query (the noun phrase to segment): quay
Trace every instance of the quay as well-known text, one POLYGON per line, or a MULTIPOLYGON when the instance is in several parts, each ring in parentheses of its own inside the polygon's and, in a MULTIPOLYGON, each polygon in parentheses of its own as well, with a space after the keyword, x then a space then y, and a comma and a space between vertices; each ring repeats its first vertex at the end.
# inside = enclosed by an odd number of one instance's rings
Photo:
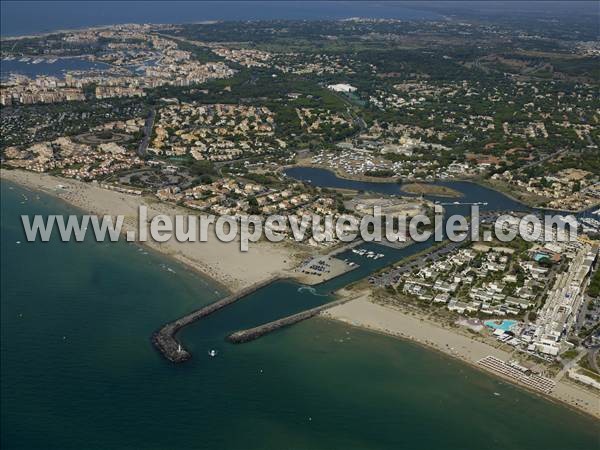
POLYGON ((156 349, 169 361, 175 363, 181 363, 190 359, 192 355, 182 345, 176 338, 177 333, 183 328, 231 304, 279 279, 279 277, 275 277, 255 284, 243 289, 238 292, 194 311, 174 321, 168 323, 152 334, 151 340, 156 349))
POLYGON ((259 326, 234 332, 227 337, 230 342, 236 344, 248 342, 259 338, 266 334, 273 332, 284 327, 292 325, 315 316, 325 310, 335 306, 340 305, 356 298, 354 297, 347 297, 331 302, 288 316, 276 320, 259 326))

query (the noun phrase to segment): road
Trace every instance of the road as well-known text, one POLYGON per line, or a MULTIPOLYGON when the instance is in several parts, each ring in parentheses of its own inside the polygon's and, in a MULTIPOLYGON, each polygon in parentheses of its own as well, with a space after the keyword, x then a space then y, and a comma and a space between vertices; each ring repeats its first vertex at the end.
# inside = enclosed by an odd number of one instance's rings
POLYGON ((541 164, 542 163, 554 158, 566 152, 568 150, 563 149, 555 152, 549 155, 547 155, 539 159, 540 160, 533 161, 522 166, 518 168, 518 172, 522 172, 524 169, 541 164))
POLYGON ((138 147, 137 153, 139 157, 144 157, 146 156, 150 138, 152 134, 152 131, 156 113, 154 109, 152 109, 147 116, 145 124, 143 129, 144 133, 144 136, 138 147))
POLYGON ((563 367, 554 378, 554 382, 559 382, 570 369, 576 366, 579 361, 587 354, 589 355, 586 351, 582 350, 580 350, 577 356, 563 365, 563 367))
POLYGON ((368 279, 372 284, 378 287, 384 287, 396 284, 402 275, 408 272, 423 268, 424 266, 436 261, 454 251, 470 241, 454 242, 448 240, 441 246, 430 250, 416 258, 409 258, 409 260, 379 275, 373 275, 368 279))
POLYGON ((600 348, 593 348, 588 351, 587 356, 590 367, 592 367, 595 372, 600 374, 600 368, 598 364, 598 358, 597 360, 598 353, 600 350, 600 348))
POLYGON ((355 106, 349 98, 335 91, 331 91, 331 93, 343 102, 346 106, 346 112, 349 118, 358 128, 357 134, 364 132, 369 128, 363 118, 353 113, 352 108, 355 106))

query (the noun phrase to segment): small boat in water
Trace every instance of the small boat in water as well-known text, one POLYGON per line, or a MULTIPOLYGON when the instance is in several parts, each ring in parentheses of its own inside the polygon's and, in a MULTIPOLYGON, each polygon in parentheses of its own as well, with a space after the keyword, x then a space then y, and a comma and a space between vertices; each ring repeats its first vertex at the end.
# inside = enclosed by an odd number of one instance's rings
POLYGON ((208 351, 209 356, 211 357, 215 357, 217 355, 217 351, 213 349, 212 349, 208 351))

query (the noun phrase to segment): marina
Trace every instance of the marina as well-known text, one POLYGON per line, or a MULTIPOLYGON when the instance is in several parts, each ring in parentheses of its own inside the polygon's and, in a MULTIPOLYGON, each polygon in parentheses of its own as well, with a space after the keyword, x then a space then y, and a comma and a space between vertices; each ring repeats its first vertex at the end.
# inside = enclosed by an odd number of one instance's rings
POLYGON ((2 117, 0 256, 1 449, 15 450, 214 450, 430 450, 590 450, 598 447, 600 348, 600 242, 600 145, 596 105, 597 9, 585 2, 511 5, 398 2, 244 2, 67 2, 24 2, 2 1, 1 93, 2 117), (572 239, 561 239, 566 222, 572 239))
MULTIPOLYGON (((182 347, 176 336, 183 328, 247 296, 267 293, 276 283, 268 281, 246 289, 238 293, 195 311, 173 322, 167 324, 153 334, 152 341, 157 349, 171 362, 180 363, 191 359, 191 354, 182 347)), ((336 255, 348 268, 361 269, 352 271, 354 281, 367 276, 375 267, 361 267, 345 256, 349 255, 374 261, 398 260, 400 254, 407 255, 416 254, 431 246, 435 243, 431 240, 418 244, 413 244, 399 251, 391 250, 392 254, 386 258, 386 254, 378 251, 381 246, 370 245, 353 247, 341 254, 336 255)), ((255 339, 269 332, 316 315, 311 312, 318 310, 329 301, 325 298, 321 304, 289 316, 230 335, 229 340, 236 343, 240 343, 255 339)), ((424 261, 449 252, 452 248, 462 245, 461 243, 450 243, 430 252, 419 261, 413 261, 408 266, 401 265, 387 275, 395 277, 419 264, 424 264, 424 261)), ((305 273, 313 271, 319 274, 324 273, 328 264, 324 259, 318 257, 314 260, 310 260, 301 268, 305 273)), ((493 198, 494 194, 516 210, 521 210, 522 206, 493 191, 471 184, 464 185, 488 191, 489 196, 493 198)), ((458 209, 467 204, 478 203, 488 207, 490 202, 469 201, 472 196, 469 191, 462 191, 467 202, 454 202, 451 208, 458 209)), ((505 321, 498 325, 486 324, 505 333, 513 324, 509 321, 505 321)), ((327 171, 306 168, 313 177, 327 171)), ((385 281, 369 276, 369 282, 374 285, 385 281)), ((494 214, 498 214, 498 210, 489 208, 484 217, 494 214)), ((345 276, 337 276, 334 281, 339 282, 346 279, 349 274, 345 276)), ((391 187, 380 183, 375 183, 376 187, 382 185, 381 191, 391 187)), ((336 179, 334 184, 339 183, 340 179, 336 179)), ((330 280, 325 286, 332 285, 330 280)), ((379 267, 386 265, 382 262, 379 267)), ((297 290, 302 293, 302 288, 297 290)), ((355 182, 346 181, 350 184, 355 182)))
MULTIPOLYGON (((256 401, 268 401, 277 412, 289 406, 298 390, 310 389, 320 401, 299 404, 289 418, 273 412, 257 425, 271 430, 273 423, 313 435, 301 425, 309 417, 328 429, 328 438, 313 442, 312 449, 331 448, 347 433, 346 424, 357 420, 370 431, 369 439, 381 448, 397 448, 398 434, 386 431, 392 422, 373 420, 385 408, 397 420, 407 409, 415 412, 401 420, 411 430, 432 419, 459 428, 465 419, 482 430, 490 421, 473 410, 495 411, 512 430, 519 429, 517 443, 502 448, 534 448, 541 443, 547 448, 561 448, 578 441, 582 450, 592 446, 591 420, 473 370, 463 364, 405 342, 317 319, 304 320, 242 346, 234 346, 226 338, 237 331, 251 330, 335 301, 331 293, 392 263, 428 249, 430 243, 417 243, 399 250, 367 243, 358 247, 384 256, 376 260, 345 250, 335 257, 358 265, 354 270, 312 288, 280 279, 218 309, 213 304, 221 295, 177 264, 168 263, 175 273, 162 269, 163 259, 129 245, 88 242, 66 247, 59 242, 21 246, 13 244, 23 239, 21 227, 11 222, 3 222, 3 271, 9 281, 1 286, 12 300, 2 304, 3 339, 11 338, 12 346, 3 346, 3 363, 20 369, 5 372, 2 385, 4 397, 2 408, 10 409, 7 426, 24 433, 21 424, 32 426, 27 417, 41 417, 53 428, 75 423, 89 413, 88 404, 103 412, 97 419, 107 430, 92 444, 87 438, 92 430, 87 420, 68 436, 79 448, 95 449, 135 447, 139 441, 135 430, 146 429, 145 437, 163 447, 184 447, 192 439, 211 440, 213 447, 241 447, 249 434, 239 431, 243 439, 230 441, 231 422, 221 423, 221 416, 238 421, 256 409, 256 401), (148 336, 168 317, 183 317, 204 304, 210 312, 194 325, 177 330, 172 354, 195 354, 182 368, 168 363, 149 345, 148 336), (49 281, 33 284, 19 265, 6 264, 6 259, 29 258, 29 269, 49 281), (544 417, 528 429, 517 427, 523 417, 514 411, 518 406, 544 417), (384 397, 374 396, 370 386, 375 372, 379 382, 393 387, 384 397), (424 398, 439 399, 448 398, 443 408, 428 408, 426 415, 418 411, 424 398), (343 398, 352 398, 366 415, 360 419, 343 398), (469 398, 467 409, 463 398, 448 397, 447 392, 458 389, 469 398), (150 427, 159 404, 162 412, 161 427, 150 427), (53 400, 53 413, 48 413, 39 391, 53 400), (65 370, 55 371, 57 361, 71 368, 65 384, 65 370), (335 414, 317 414, 324 401, 335 414), (460 421, 447 416, 447 407, 460 412, 460 421), (86 285, 90 278, 96 280, 92 296, 86 285), (94 315, 99 327, 89 327, 89 316, 94 315), (46 258, 30 258, 43 248, 46 258), (161 431, 165 426, 176 432, 167 436, 161 431), (75 392, 79 402, 64 401, 75 392), (346 373, 353 373, 353 377, 341 385, 346 373), (210 405, 199 413, 197 404, 210 405), (136 279, 137 289, 131 289, 131 279, 136 279), (111 396, 97 394, 105 388, 111 396), (67 301, 70 308, 56 308, 67 301), (44 285, 43 294, 35 288, 44 285), (215 358, 206 352, 216 350, 215 358), (24 381, 22 373, 32 374, 24 381), (59 273, 70 273, 68 280, 59 273), (128 417, 126 428, 121 417, 128 417), (51 268, 47 260, 57 261, 51 268)), ((23 213, 56 213, 66 207, 44 194, 22 205, 23 189, 3 189, 3 204, 10 208, 8 217, 16 219, 23 213)), ((444 435, 445 449, 481 448, 489 443, 487 433, 471 432, 469 447, 462 438, 444 435)), ((404 437, 409 448, 416 444, 437 447, 439 442, 411 432, 404 437)), ((29 433, 30 449, 44 445, 29 433)), ((285 447, 285 439, 277 440, 276 448, 285 447)), ((271 441, 259 441, 267 449, 271 441)))
POLYGON ((386 255, 382 253, 377 253, 371 250, 369 250, 361 248, 362 249, 352 249, 352 252, 357 255, 366 257, 367 258, 372 258, 373 260, 377 260, 384 257, 386 255))
POLYGON ((39 76, 52 76, 63 79, 67 71, 103 70, 109 68, 110 66, 101 62, 95 62, 82 58, 71 58, 67 57, 57 58, 34 58, 24 57, 19 59, 11 58, 6 58, 2 59, 1 71, 0 75, 3 80, 7 80, 12 75, 23 75, 32 78, 39 76))

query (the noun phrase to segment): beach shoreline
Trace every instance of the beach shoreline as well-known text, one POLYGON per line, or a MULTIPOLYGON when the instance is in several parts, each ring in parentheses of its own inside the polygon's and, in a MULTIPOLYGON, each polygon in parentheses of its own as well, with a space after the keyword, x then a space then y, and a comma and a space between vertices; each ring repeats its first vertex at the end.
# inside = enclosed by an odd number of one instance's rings
MULTIPOLYGON (((409 341, 446 354, 480 370, 490 373, 477 364, 477 360, 489 355, 505 360, 511 358, 509 353, 465 336, 458 332, 418 317, 413 317, 399 310, 374 303, 363 296, 342 305, 337 305, 321 313, 321 317, 370 331, 409 341)), ((239 262, 235 264, 230 260, 232 253, 237 261, 240 257, 238 242, 222 243, 211 239, 206 244, 213 243, 212 252, 220 259, 225 258, 227 264, 221 264, 217 268, 211 267, 211 253, 200 252, 204 259, 192 251, 185 252, 150 241, 145 243, 136 243, 180 263, 230 294, 237 292, 259 282, 277 278, 289 279, 300 282, 292 275, 300 260, 294 257, 285 245, 277 247, 286 250, 276 254, 278 265, 282 260, 291 264, 283 270, 278 266, 274 268, 272 262, 263 268, 262 262, 269 262, 269 253, 255 252, 248 263, 263 270, 238 274, 239 262)), ((107 214, 132 213, 131 208, 142 203, 160 213, 186 211, 181 208, 142 197, 108 190, 92 184, 25 171, 1 169, 0 180, 14 183, 26 189, 46 193, 84 213, 107 214), (110 207, 119 202, 119 211, 106 211, 106 201, 110 207), (99 204, 92 205, 89 200, 101 200, 99 204), (56 188, 60 184, 65 188, 56 188)), ((563 380, 558 381, 555 391, 548 395, 527 388, 491 372, 493 376, 600 420, 600 408, 594 408, 594 402, 600 405, 600 397, 563 380)), ((336 296, 344 291, 347 287, 336 292, 336 296)), ((198 247, 187 245, 191 250, 198 247)), ((124 222, 124 232, 128 228, 124 222)))
POLYGON ((565 406, 600 421, 600 394, 596 394, 565 379, 557 380, 555 389, 549 394, 542 393, 486 369, 477 363, 480 359, 490 355, 506 361, 511 359, 511 353, 474 339, 422 317, 415 317, 398 309, 372 302, 363 296, 341 305, 337 305, 321 313, 321 318, 338 322, 360 329, 407 341, 441 353, 458 360, 489 375, 515 386, 525 389, 529 392, 565 406))
MULTIPOLYGON (((217 279, 209 276, 192 263, 184 261, 182 258, 178 258, 168 253, 162 252, 144 242, 135 241, 129 243, 142 249, 151 252, 157 256, 166 260, 174 262, 209 283, 225 295, 232 294, 231 288, 221 282, 217 279)), ((0 181, 5 181, 11 183, 28 192, 40 192, 50 196, 55 200, 60 202, 67 207, 76 211, 82 214, 87 214, 90 212, 81 208, 59 196, 44 190, 33 188, 24 184, 19 183, 15 181, 0 177, 0 181)), ((122 230, 122 234, 126 234, 126 230, 122 230)))
MULTIPOLYGON (((278 244, 262 241, 250 244, 249 252, 241 252, 238 239, 227 243, 221 241, 210 235, 207 242, 179 242, 173 239, 161 244, 152 240, 144 242, 132 242, 151 249, 180 263, 202 276, 212 281, 226 291, 232 293, 256 283, 276 276, 290 278, 294 278, 293 271, 301 260, 306 257, 306 253, 300 246, 296 247, 291 244, 278 244)), ((176 214, 190 214, 190 212, 179 206, 164 203, 149 197, 132 195, 101 188, 98 184, 88 183, 26 171, 1 169, 0 180, 14 183, 24 188, 45 193, 87 214, 125 215, 122 232, 137 231, 137 219, 139 205, 147 206, 149 218, 159 214, 166 214, 172 216, 176 214)))

